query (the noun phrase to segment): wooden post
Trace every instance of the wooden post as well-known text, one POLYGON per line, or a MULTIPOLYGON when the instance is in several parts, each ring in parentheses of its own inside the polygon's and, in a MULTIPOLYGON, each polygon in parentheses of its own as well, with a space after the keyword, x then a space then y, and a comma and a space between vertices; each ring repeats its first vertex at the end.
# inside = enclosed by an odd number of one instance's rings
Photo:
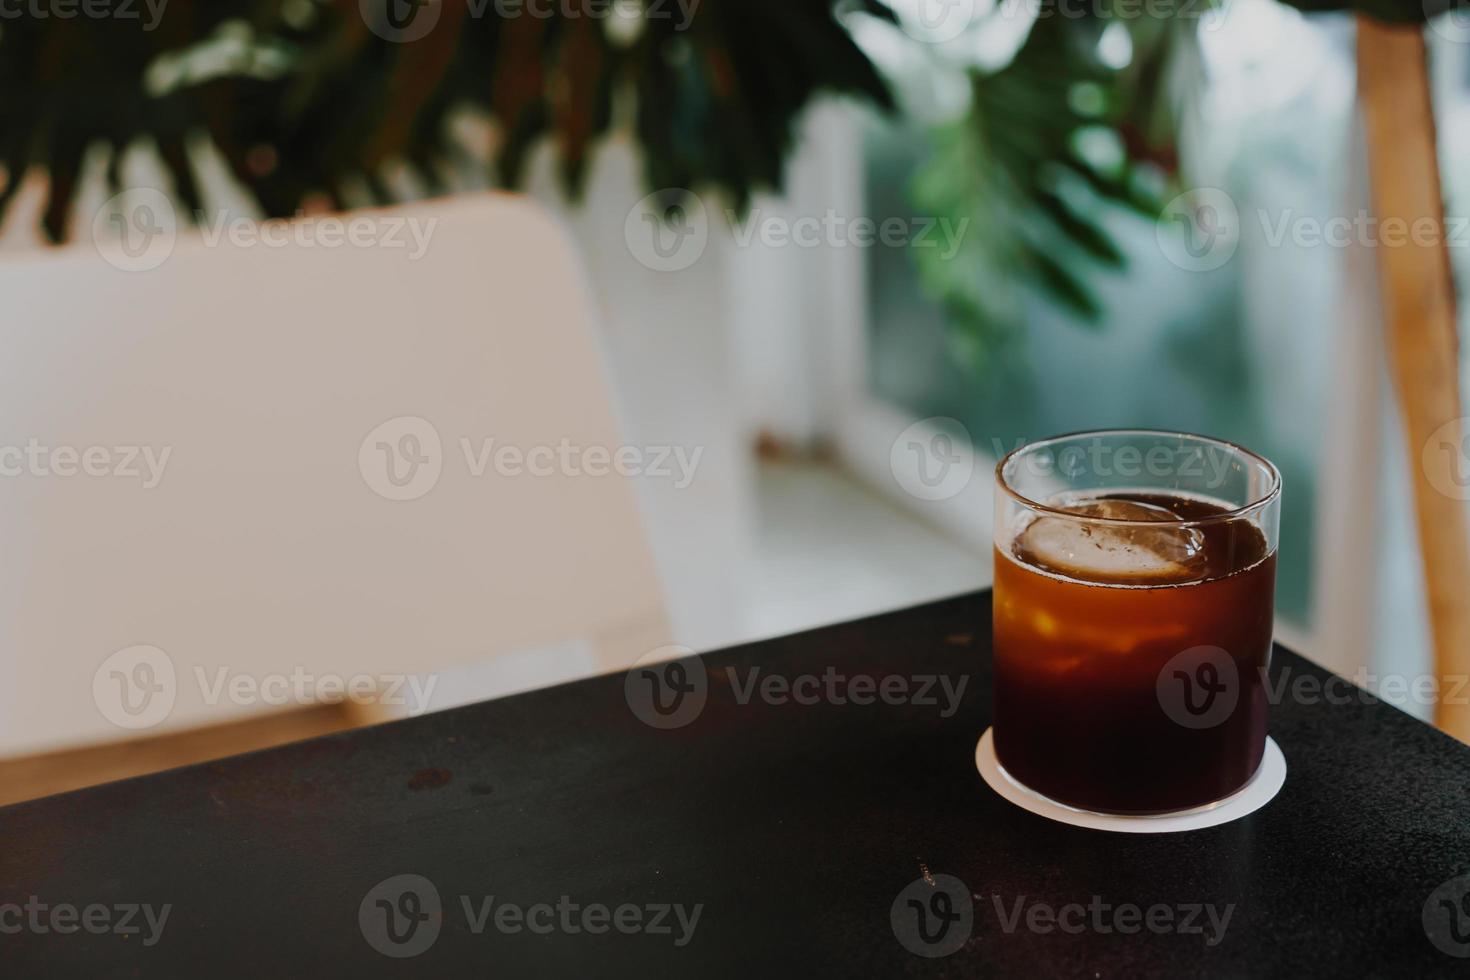
POLYGON ((1366 129, 1374 209, 1378 222, 1378 254, 1391 372, 1397 391, 1410 469, 1440 694, 1458 693, 1458 703, 1438 703, 1436 725, 1463 741, 1470 742, 1470 710, 1460 681, 1470 675, 1470 531, 1465 502, 1438 488, 1452 487, 1461 446, 1425 449, 1443 426, 1462 418, 1454 289, 1443 227, 1443 207, 1422 25, 1389 26, 1361 15, 1357 18, 1359 93, 1366 129), (1433 227, 1432 241, 1412 230, 1433 227), (1396 241, 1384 222, 1395 221, 1396 241))

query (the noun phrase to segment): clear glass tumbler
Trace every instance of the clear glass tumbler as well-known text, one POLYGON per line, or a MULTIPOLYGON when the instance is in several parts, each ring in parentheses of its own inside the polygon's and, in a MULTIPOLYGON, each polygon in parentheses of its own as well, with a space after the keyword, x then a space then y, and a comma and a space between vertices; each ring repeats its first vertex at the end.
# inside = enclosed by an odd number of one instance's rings
POLYGON ((1281 478, 1272 462, 1237 445, 1201 436, 1146 430, 1082 432, 1031 443, 1007 455, 998 465, 994 533, 994 741, 997 757, 1009 777, 1034 792, 1073 808, 1106 813, 1159 814, 1210 806, 1240 790, 1255 773, 1263 757, 1267 723, 1266 672, 1271 651, 1281 478))

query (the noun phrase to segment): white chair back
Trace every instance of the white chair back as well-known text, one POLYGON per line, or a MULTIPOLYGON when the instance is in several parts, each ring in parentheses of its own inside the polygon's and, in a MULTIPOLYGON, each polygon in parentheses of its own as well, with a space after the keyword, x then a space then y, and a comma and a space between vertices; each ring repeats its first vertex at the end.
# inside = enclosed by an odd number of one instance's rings
MULTIPOLYGON (((357 244, 315 218, 263 237, 180 235, 157 268, 135 270, 158 255, 79 248, 0 261, 0 756, 226 721, 345 681, 390 686, 396 676, 447 671, 489 694, 625 665, 666 638, 661 593, 629 480, 617 472, 619 440, 582 269, 561 228, 524 198, 487 195, 360 215, 357 244), (556 662, 545 678, 534 667, 539 649, 556 662)), ((461 699, 439 690, 435 704, 461 699)))

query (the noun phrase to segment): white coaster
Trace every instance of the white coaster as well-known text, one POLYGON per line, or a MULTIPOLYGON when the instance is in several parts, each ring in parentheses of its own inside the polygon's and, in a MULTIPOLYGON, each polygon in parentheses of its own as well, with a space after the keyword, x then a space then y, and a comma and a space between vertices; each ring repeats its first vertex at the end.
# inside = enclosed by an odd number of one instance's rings
POLYGON ((1069 807, 1046 798, 1018 782, 1001 767, 994 751, 992 729, 986 729, 977 746, 976 757, 977 768, 987 784, 1003 798, 1028 811, 1051 820, 1083 828, 1126 833, 1168 833, 1202 829, 1230 822, 1256 811, 1274 798, 1284 784, 1286 773, 1286 761, 1277 743, 1268 736, 1260 767, 1250 781, 1236 793, 1225 799, 1203 807, 1176 813, 1141 816, 1098 814, 1069 807))

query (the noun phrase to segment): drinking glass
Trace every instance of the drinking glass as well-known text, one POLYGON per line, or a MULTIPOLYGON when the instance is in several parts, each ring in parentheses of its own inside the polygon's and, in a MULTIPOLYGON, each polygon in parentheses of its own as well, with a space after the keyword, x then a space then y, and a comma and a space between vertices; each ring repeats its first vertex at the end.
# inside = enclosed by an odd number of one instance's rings
POLYGON ((1266 674, 1271 651, 1281 480, 1274 464, 1241 446, 1202 436, 1147 430, 1115 430, 1070 434, 1024 445, 998 463, 994 526, 994 746, 1006 775, 1030 791, 1072 808, 1120 815, 1173 813, 1215 804, 1246 786, 1262 762, 1267 726, 1266 674))

